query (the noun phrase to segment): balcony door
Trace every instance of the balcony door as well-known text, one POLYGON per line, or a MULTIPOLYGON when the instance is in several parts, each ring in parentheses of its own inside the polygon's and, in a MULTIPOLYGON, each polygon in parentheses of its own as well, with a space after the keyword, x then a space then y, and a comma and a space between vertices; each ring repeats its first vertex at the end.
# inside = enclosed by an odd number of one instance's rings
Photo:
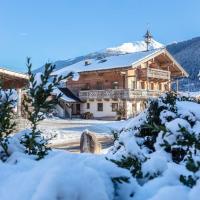
POLYGON ((104 89, 103 86, 103 82, 99 81, 97 81, 96 85, 96 89, 99 90, 103 90, 104 89))

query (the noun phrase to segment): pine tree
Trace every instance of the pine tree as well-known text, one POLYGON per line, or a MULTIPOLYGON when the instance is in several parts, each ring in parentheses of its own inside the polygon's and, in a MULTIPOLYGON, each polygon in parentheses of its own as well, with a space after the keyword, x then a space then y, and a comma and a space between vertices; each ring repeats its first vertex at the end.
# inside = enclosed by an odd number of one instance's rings
POLYGON ((16 101, 13 97, 13 92, 11 89, 7 90, 5 90, 1 89, 0 92, 0 148, 0 158, 3 162, 4 161, 9 157, 8 147, 9 141, 9 136, 13 131, 16 125, 13 119, 14 119, 13 109, 16 103, 16 101))
POLYGON ((41 132, 37 127, 39 122, 43 120, 45 115, 44 110, 47 112, 52 109, 55 104, 58 103, 58 99, 62 96, 60 95, 54 98, 51 98, 51 94, 55 87, 58 87, 61 81, 70 77, 74 75, 71 73, 67 76, 56 76, 52 77, 51 74, 56 67, 50 63, 46 63, 45 66, 44 72, 40 75, 39 80, 36 79, 36 75, 32 72, 32 65, 28 57, 27 63, 29 79, 30 87, 29 85, 28 93, 25 97, 23 103, 24 108, 30 122, 31 126, 31 131, 22 137, 21 142, 25 147, 25 152, 31 155, 35 155, 38 159, 42 159, 47 154, 50 149, 47 145, 49 141, 42 137, 41 132))

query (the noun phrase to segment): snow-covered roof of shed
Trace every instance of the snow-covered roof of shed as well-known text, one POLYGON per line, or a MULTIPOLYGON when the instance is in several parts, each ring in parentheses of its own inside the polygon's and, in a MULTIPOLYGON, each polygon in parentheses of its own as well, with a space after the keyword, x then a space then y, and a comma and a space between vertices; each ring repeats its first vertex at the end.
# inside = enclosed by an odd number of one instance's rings
POLYGON ((63 100, 66 102, 73 102, 71 103, 76 102, 73 98, 66 96, 68 95, 63 94, 63 92, 61 92, 58 88, 54 88, 53 92, 50 94, 55 95, 57 96, 61 94, 62 95, 61 98, 63 100))
POLYGON ((123 54, 112 56, 107 57, 100 59, 89 59, 89 64, 87 65, 85 65, 85 61, 81 61, 71 65, 65 67, 61 69, 54 72, 53 75, 62 75, 69 71, 78 72, 87 72, 92 71, 105 70, 118 68, 129 67, 136 63, 145 59, 162 50, 164 49, 162 48, 158 49, 153 49, 155 50, 137 52, 133 53, 123 54))

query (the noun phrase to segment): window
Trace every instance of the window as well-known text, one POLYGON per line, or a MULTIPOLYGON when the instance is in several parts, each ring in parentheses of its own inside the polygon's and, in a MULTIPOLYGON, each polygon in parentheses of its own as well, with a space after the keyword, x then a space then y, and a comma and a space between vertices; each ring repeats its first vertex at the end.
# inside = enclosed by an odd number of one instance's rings
POLYGON ((146 106, 144 101, 141 101, 140 104, 140 109, 142 112, 145 108, 145 106, 146 106))
POLYGON ((131 85, 132 89, 136 89, 136 81, 132 81, 132 87, 131 85))
POLYGON ((86 83, 85 85, 85 89, 88 90, 90 90, 90 83, 86 83))
POLYGON ((97 111, 103 111, 103 103, 97 103, 97 111))
POLYGON ((90 109, 90 103, 87 103, 87 109, 90 109))
POLYGON ((164 86, 165 91, 169 91, 169 86, 170 85, 166 84, 164 86))
POLYGON ((114 89, 118 89, 119 87, 119 83, 116 81, 112 83, 112 88, 114 89))
POLYGON ((141 82, 141 89, 145 89, 145 82, 141 82))
POLYGON ((133 115, 135 115, 137 111, 136 105, 137 107, 136 103, 132 103, 132 109, 133 115))
POLYGON ((162 83, 159 83, 159 90, 162 90, 162 83))
POLYGON ((154 90, 154 83, 151 83, 150 85, 150 89, 153 90, 154 90))
POLYGON ((96 83, 96 89, 99 90, 103 90, 103 83, 99 81, 96 83))
POLYGON ((112 112, 114 112, 118 110, 118 103, 112 103, 112 112))

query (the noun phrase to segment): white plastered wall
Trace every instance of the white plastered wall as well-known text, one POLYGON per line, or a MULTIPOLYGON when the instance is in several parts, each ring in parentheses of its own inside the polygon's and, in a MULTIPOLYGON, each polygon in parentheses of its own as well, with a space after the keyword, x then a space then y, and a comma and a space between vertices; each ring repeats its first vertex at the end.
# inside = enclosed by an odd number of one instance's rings
POLYGON ((144 107, 143 109, 144 105, 143 107, 144 102, 140 100, 135 100, 137 101, 133 100, 135 101, 126 101, 126 108, 127 114, 127 118, 134 117, 134 116, 142 111, 143 111, 144 107))
MULTIPOLYGON (((116 112, 114 111, 112 111, 112 103, 118 103, 118 107, 123 105, 123 103, 122 101, 118 101, 110 100, 109 101, 103 100, 101 101, 96 100, 92 101, 87 101, 86 103, 82 103, 81 106, 81 113, 90 112, 94 114, 92 115, 96 118, 111 117, 116 117, 116 112), (103 111, 98 111, 97 108, 97 103, 103 103, 103 111), (87 103, 91 104, 89 109, 87 109, 87 103)), ((125 103, 125 107, 127 112, 126 117, 127 115, 127 119, 128 118, 135 116, 136 114, 141 112, 141 108, 143 103, 143 101, 126 101, 125 103), (134 110, 133 107, 133 103, 136 108, 134 110)))
POLYGON ((119 106, 121 102, 112 100, 106 101, 108 100, 97 101, 99 100, 95 100, 93 101, 87 101, 86 103, 82 103, 81 106, 81 113, 89 112, 93 113, 93 114, 95 118, 108 117, 116 117, 116 112, 114 111, 112 111, 112 103, 118 103, 118 107, 119 106), (103 103, 103 111, 98 111, 97 108, 97 104, 99 103, 103 103), (91 104, 90 105, 90 107, 91 108, 87 109, 87 103, 91 104))

